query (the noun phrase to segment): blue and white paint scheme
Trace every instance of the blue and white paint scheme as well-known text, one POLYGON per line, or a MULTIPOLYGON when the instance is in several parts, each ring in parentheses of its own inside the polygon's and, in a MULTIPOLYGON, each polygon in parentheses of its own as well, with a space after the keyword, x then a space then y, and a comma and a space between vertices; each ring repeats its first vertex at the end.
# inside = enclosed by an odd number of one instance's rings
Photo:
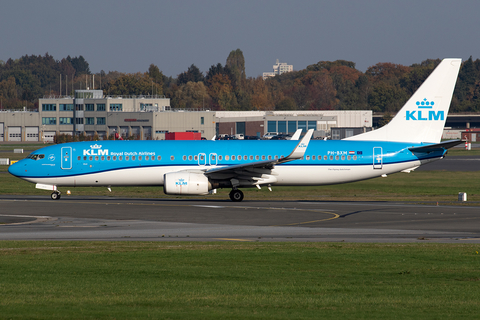
POLYGON ((271 186, 288 185, 323 185, 343 183, 383 176, 397 172, 410 172, 423 164, 443 158, 449 148, 462 142, 458 140, 440 142, 441 137, 461 63, 461 59, 444 59, 392 120, 389 124, 379 129, 342 140, 311 140, 313 130, 309 130, 300 141, 300 130, 294 136, 293 140, 181 141, 113 141, 78 142, 50 146, 37 150, 24 159, 10 166, 9 172, 13 175, 36 184, 38 188, 52 191, 51 199, 59 199, 61 194, 57 187, 104 186, 163 186, 165 193, 175 195, 203 195, 219 188, 231 188, 230 197, 232 201, 243 201, 243 194, 240 188, 266 186, 271 191, 271 186))

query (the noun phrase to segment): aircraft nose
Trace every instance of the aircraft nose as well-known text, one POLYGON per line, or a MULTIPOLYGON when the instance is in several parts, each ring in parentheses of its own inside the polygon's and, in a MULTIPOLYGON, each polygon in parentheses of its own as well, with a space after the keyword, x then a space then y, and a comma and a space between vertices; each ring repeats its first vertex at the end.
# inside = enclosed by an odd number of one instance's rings
POLYGON ((8 171, 11 174, 17 177, 21 177, 21 176, 25 175, 26 169, 27 171, 25 163, 22 163, 22 161, 19 161, 9 166, 8 171))

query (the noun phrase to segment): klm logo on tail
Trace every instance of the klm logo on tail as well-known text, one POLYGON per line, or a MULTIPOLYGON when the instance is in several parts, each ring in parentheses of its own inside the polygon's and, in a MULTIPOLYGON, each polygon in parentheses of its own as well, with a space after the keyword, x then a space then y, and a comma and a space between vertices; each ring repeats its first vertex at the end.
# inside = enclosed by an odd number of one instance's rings
POLYGON ((439 121, 437 120, 444 121, 445 117, 444 111, 426 110, 429 109, 433 109, 435 102, 433 101, 428 101, 426 98, 422 101, 417 101, 416 103, 418 110, 414 110, 412 111, 406 110, 406 120, 419 121, 439 121))

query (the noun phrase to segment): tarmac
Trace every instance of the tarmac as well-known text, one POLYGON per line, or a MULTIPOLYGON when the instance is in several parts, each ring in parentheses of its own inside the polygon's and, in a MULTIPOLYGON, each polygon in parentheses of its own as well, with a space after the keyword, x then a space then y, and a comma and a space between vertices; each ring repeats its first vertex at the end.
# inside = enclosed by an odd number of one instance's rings
POLYGON ((238 203, 217 200, 139 199, 104 197, 64 197, 56 201, 41 196, 0 196, 0 240, 89 240, 120 241, 124 240, 149 241, 293 241, 316 242, 320 241, 347 242, 403 242, 480 243, 480 208, 473 206, 438 206, 391 202, 258 201, 248 200, 238 203))

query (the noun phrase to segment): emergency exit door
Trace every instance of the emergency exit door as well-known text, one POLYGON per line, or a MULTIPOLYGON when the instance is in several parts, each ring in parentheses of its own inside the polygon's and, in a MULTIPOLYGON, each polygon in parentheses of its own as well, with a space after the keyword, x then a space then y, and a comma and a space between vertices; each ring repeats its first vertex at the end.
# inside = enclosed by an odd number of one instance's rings
POLYGON ((61 160, 61 168, 64 169, 72 169, 72 148, 70 147, 62 147, 61 150, 62 155, 61 160))
POLYGON ((374 147, 373 150, 373 169, 382 169, 383 165, 383 158, 382 147, 374 147))

